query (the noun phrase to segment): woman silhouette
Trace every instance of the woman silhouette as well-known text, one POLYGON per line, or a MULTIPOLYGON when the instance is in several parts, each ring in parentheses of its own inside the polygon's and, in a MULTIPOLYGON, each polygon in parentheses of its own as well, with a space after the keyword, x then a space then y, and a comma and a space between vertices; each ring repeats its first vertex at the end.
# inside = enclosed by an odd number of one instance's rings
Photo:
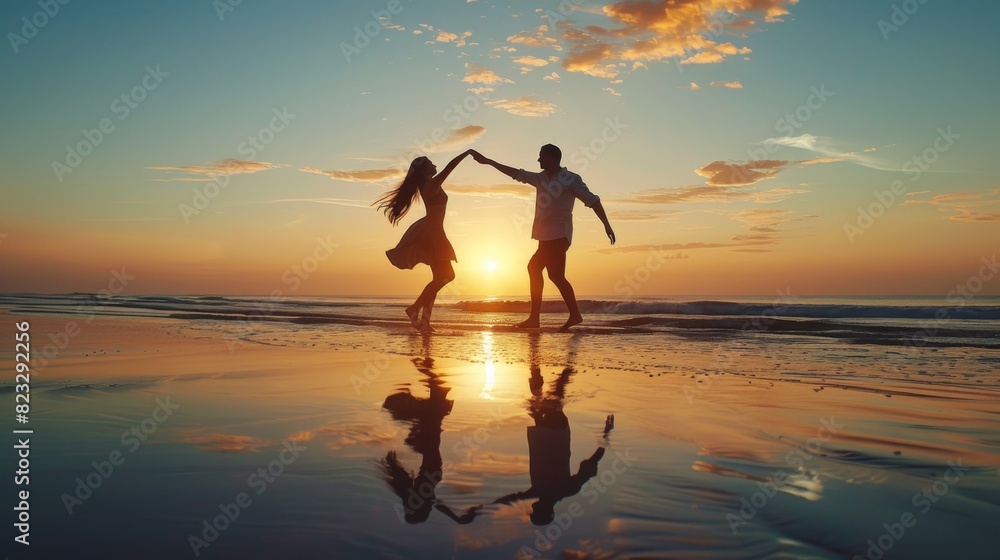
POLYGON ((443 225, 448 197, 441 185, 463 158, 470 154, 470 149, 451 160, 441 173, 437 173, 437 168, 426 156, 420 156, 412 161, 406 176, 401 184, 378 200, 379 208, 394 226, 406 214, 419 193, 426 206, 426 216, 418 220, 409 227, 395 248, 386 251, 386 255, 392 264, 401 269, 411 269, 418 263, 425 263, 431 267, 433 277, 412 305, 406 308, 405 312, 414 328, 423 331, 434 331, 430 326, 430 316, 438 292, 456 277, 451 262, 457 260, 454 250, 445 233, 443 225))

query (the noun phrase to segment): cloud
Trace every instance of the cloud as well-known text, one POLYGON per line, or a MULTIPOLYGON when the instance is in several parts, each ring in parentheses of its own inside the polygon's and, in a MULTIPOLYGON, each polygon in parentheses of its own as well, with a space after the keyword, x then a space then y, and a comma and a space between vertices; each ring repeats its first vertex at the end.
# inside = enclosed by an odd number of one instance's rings
POLYGON ((796 137, 786 136, 766 139, 762 142, 771 149, 774 145, 802 149, 818 154, 820 157, 796 162, 805 165, 817 163, 830 163, 836 161, 845 161, 873 169, 889 171, 902 171, 897 165, 881 161, 869 154, 875 151, 874 147, 860 151, 844 151, 833 146, 833 142, 830 138, 817 136, 810 134, 804 134, 796 137))
POLYGON ((678 86, 677 85, 678 89, 697 90, 701 89, 699 85, 695 82, 691 82, 689 86, 678 86))
POLYGON ((464 195, 490 197, 502 197, 513 196, 523 198, 533 198, 536 192, 535 188, 529 185, 518 183, 506 183, 504 184, 483 185, 473 184, 469 185, 455 184, 450 184, 445 186, 445 190, 450 193, 464 195))
POLYGON ((718 81, 710 82, 710 87, 724 87, 732 89, 743 89, 743 85, 738 80, 728 82, 718 81))
POLYGON ((552 73, 544 77, 543 76, 543 80, 548 81, 552 81, 559 82, 561 78, 556 72, 552 72, 552 73))
POLYGON ((544 59, 539 58, 532 56, 523 56, 514 60, 515 63, 526 66, 540 67, 548 65, 548 61, 544 59))
POLYGON ((748 231, 757 234, 765 234, 776 233, 779 231, 778 226, 786 223, 799 222, 809 218, 816 218, 815 214, 801 217, 794 217, 794 212, 790 210, 759 208, 754 208, 738 212, 730 216, 733 220, 741 222, 747 227, 748 231))
MULTIPOLYGON (((928 199, 906 199, 903 204, 926 204, 938 207, 939 211, 947 214, 944 218, 953 221, 976 223, 990 223, 1000 222, 1000 188, 984 192, 971 192, 951 193, 935 195, 928 199)), ((925 193, 929 191, 921 191, 925 193)))
POLYGON ((518 116, 539 117, 547 117, 554 113, 556 109, 555 104, 537 100, 531 97, 520 97, 520 98, 509 100, 504 99, 492 101, 486 101, 485 104, 492 106, 497 109, 501 109, 518 116))
POLYGON ((433 152, 446 151, 457 146, 463 146, 473 142, 485 133, 485 127, 474 125, 470 125, 462 128, 450 131, 446 137, 436 143, 426 151, 433 152))
POLYGON ((664 218, 684 213, 678 210, 612 210, 607 212, 608 217, 615 221, 660 221, 664 218))
POLYGON ((781 239, 777 237, 754 239, 735 239, 742 236, 734 236, 734 242, 712 242, 708 243, 702 242, 680 243, 661 245, 653 245, 649 244, 643 245, 620 246, 598 249, 597 252, 606 254, 615 253, 651 252, 664 251, 679 251, 705 249, 728 248, 735 248, 762 245, 768 245, 776 243, 781 239))
POLYGON ((454 43, 456 47, 462 47, 466 45, 466 39, 472 34, 471 31, 466 31, 460 34, 451 33, 439 29, 438 34, 435 39, 437 42, 448 43, 454 43))
POLYGON ((523 31, 506 38, 509 43, 533 47, 548 47, 560 51, 564 48, 559 45, 557 39, 546 34, 549 30, 548 25, 542 25, 532 31, 523 31))
POLYGON ((466 74, 462 81, 466 83, 477 84, 513 83, 513 81, 499 76, 481 64, 472 62, 466 63, 466 74))
POLYGON ((169 182, 176 181, 211 181, 216 177, 226 175, 254 173, 267 170, 288 167, 288 165, 237 159, 233 158, 227 158, 214 163, 210 163, 200 166, 158 166, 146 167, 144 169, 174 172, 181 172, 201 177, 183 177, 167 179, 157 179, 157 181, 169 182))
POLYGON ((626 198, 616 200, 616 202, 638 204, 667 204, 744 201, 765 204, 780 202, 794 195, 805 193, 809 191, 795 189, 779 188, 763 191, 757 191, 752 188, 723 186, 697 185, 690 185, 685 187, 675 188, 655 188, 629 194, 626 198))
POLYGON ((608 87, 604 88, 602 88, 602 91, 609 93, 614 96, 619 96, 623 95, 612 88, 608 87))
MULTIPOLYGON (((557 22, 561 43, 568 47, 562 64, 568 70, 604 77, 615 72, 619 65, 633 63, 663 62, 675 58, 682 64, 708 64, 719 63, 733 56, 746 57, 752 49, 719 39, 724 34, 742 37, 757 29, 759 18, 769 23, 780 22, 790 6, 797 4, 799 0, 622 0, 602 7, 600 13, 587 9, 582 10, 604 18, 603 25, 581 26, 570 20, 557 22)), ((514 36, 526 44, 556 47, 559 43, 546 34, 546 30, 525 31, 514 36)))
POLYGON ((325 171, 310 167, 305 167, 299 170, 306 172, 325 175, 334 180, 350 182, 354 182, 375 183, 390 179, 400 179, 405 176, 406 170, 394 168, 354 171, 325 171))
POLYGON ((740 186, 751 185, 763 180, 772 178, 788 162, 781 160, 757 160, 744 163, 730 163, 717 160, 694 171, 699 175, 708 178, 707 185, 712 186, 740 186))
POLYGON ((193 444, 206 451, 220 452, 224 453, 255 452, 268 447, 272 442, 257 437, 241 435, 216 433, 206 433, 197 430, 184 433, 176 440, 180 443, 193 444))
POLYGON ((819 157, 806 160, 802 160, 795 163, 803 165, 810 165, 822 163, 829 163, 840 162, 844 160, 842 158, 826 157, 819 157))
POLYGON ((228 206, 251 204, 299 203, 313 203, 362 208, 371 208, 371 202, 367 202, 362 200, 334 198, 297 198, 293 199, 278 199, 258 201, 248 201, 232 203, 228 206))

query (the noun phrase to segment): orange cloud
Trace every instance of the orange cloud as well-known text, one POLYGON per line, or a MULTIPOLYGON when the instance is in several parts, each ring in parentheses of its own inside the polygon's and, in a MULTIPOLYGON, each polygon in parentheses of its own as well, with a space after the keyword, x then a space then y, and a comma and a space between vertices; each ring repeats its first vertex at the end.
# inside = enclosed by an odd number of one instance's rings
POLYGON ((490 70, 483 65, 478 63, 471 62, 466 64, 466 74, 462 81, 466 83, 479 84, 514 83, 509 79, 501 77, 490 70))
POLYGON ((170 182, 175 181, 210 181, 217 176, 226 175, 250 173, 285 167, 289 165, 228 158, 201 166, 158 166, 148 167, 144 169, 174 172, 182 172, 201 177, 183 177, 167 179, 156 179, 156 181, 170 182))
POLYGON ((392 168, 371 170, 351 171, 325 171, 310 167, 304 167, 301 171, 318 174, 325 175, 334 180, 353 182, 363 182, 374 183, 389 179, 395 179, 405 177, 406 171, 402 169, 392 168))
POLYGON ((506 196, 513 196, 527 198, 533 198, 536 192, 535 188, 529 185, 518 183, 509 184, 479 185, 472 185, 450 184, 444 188, 450 193, 466 195, 491 197, 506 196))
POLYGON ((789 162, 781 160, 756 160, 741 164, 716 161, 694 171, 699 175, 708 178, 707 184, 711 186, 741 186, 750 185, 772 177, 789 162))
POLYGON ((522 116, 535 117, 547 117, 554 113, 556 109, 555 104, 537 100, 531 97, 521 97, 516 99, 510 100, 503 99, 494 101, 487 101, 486 104, 498 109, 504 110, 511 114, 522 116))
POLYGON ((709 85, 712 87, 725 87, 731 89, 743 89, 743 87, 739 80, 735 80, 730 82, 716 81, 710 83, 709 85))
MULTIPOLYGON (((1000 189, 983 192, 951 193, 936 195, 928 199, 907 199, 904 204, 927 204, 938 207, 940 211, 949 213, 944 219, 961 222, 980 223, 1000 222, 1000 192, 1000 189)), ((925 193, 930 191, 921 191, 925 193)))
MULTIPOLYGON (((798 0, 623 0, 603 7, 603 13, 609 21, 606 25, 592 25, 581 28, 571 21, 558 22, 561 38, 568 48, 563 64, 566 69, 606 78, 621 63, 636 61, 654 62, 677 57, 682 64, 704 64, 719 63, 731 56, 745 56, 752 50, 717 39, 724 34, 743 36, 755 28, 759 17, 770 23, 780 22, 790 6, 797 4, 798 0)), ((534 46, 552 46, 557 42, 536 30, 516 35, 534 46)))
POLYGON ((685 187, 675 188, 656 188, 633 193, 623 199, 616 200, 616 202, 643 204, 667 204, 713 202, 726 202, 745 201, 765 204, 783 201, 793 195, 809 192, 804 190, 780 188, 763 191, 756 191, 751 188, 723 186, 697 185, 690 185, 685 187))

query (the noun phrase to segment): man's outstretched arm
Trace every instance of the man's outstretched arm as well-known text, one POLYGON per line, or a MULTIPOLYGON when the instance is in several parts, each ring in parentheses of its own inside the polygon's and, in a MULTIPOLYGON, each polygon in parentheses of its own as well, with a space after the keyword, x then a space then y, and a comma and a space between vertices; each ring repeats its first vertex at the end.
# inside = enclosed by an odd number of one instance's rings
POLYGON ((470 150, 472 156, 478 163, 490 165, 499 171, 512 179, 516 180, 519 170, 515 168, 499 163, 486 157, 474 150, 470 150))
POLYGON ((605 231, 610 240, 611 244, 614 245, 616 241, 615 234, 611 226, 604 208, 601 202, 598 200, 592 207, 595 213, 605 226, 605 231))

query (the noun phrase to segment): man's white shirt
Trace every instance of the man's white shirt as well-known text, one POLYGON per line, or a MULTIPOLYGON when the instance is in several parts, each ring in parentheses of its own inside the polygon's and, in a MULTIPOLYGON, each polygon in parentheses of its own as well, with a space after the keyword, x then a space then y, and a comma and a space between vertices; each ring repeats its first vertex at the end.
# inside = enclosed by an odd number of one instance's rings
POLYGON ((541 241, 558 239, 564 237, 571 242, 573 229, 572 212, 575 200, 580 199, 587 207, 591 207, 601 199, 590 191, 579 175, 562 167, 551 180, 546 172, 530 172, 520 169, 515 179, 520 182, 536 186, 535 214, 532 229, 532 238, 541 241))

